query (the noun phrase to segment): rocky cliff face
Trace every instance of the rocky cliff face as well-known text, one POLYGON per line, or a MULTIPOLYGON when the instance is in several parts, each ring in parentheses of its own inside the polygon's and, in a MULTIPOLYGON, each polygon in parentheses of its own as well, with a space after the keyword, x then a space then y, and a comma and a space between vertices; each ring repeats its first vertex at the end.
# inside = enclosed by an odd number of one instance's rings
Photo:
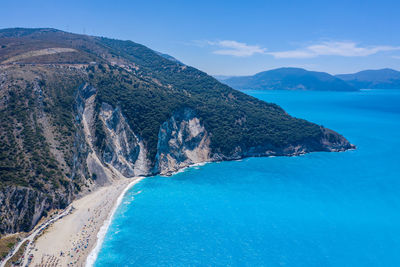
POLYGON ((107 103, 96 103, 97 89, 89 84, 86 84, 79 88, 77 95, 77 119, 81 124, 84 133, 85 143, 88 147, 89 152, 85 155, 81 155, 86 163, 90 176, 94 185, 103 185, 111 182, 119 177, 124 177, 145 176, 151 174, 150 168, 151 163, 147 158, 147 151, 142 139, 135 134, 127 122, 119 107, 113 107, 107 103), (96 127, 100 127, 105 136, 100 137, 96 135, 96 127), (99 138, 103 144, 100 148, 98 145, 99 138), (95 109, 98 104, 99 110, 95 109))
POLYGON ((210 138, 208 133, 192 109, 186 108, 177 111, 165 122, 160 126, 156 157, 153 161, 149 159, 145 143, 133 130, 122 113, 120 107, 114 107, 104 102, 99 104, 100 108, 97 115, 95 107, 96 88, 86 85, 80 89, 78 100, 78 113, 83 126, 87 142, 92 150, 88 157, 95 158, 97 160, 89 159, 87 164, 90 173, 101 180, 96 182, 103 184, 107 182, 107 175, 101 170, 104 166, 113 168, 125 177, 144 176, 159 174, 167 175, 187 166, 194 164, 213 160, 211 157, 210 138), (94 147, 97 137, 95 134, 95 125, 96 116, 100 123, 105 135, 104 140, 104 144, 101 149, 94 147))
POLYGON ((84 142, 80 147, 86 147, 87 154, 81 153, 79 159, 87 167, 88 173, 87 175, 91 178, 89 187, 100 186, 111 183, 112 181, 121 177, 131 177, 146 174, 146 161, 142 158, 145 153, 144 148, 140 151, 143 144, 134 134, 125 120, 118 108, 113 108, 106 103, 99 104, 100 108, 96 110, 97 101, 96 103, 97 89, 86 83, 78 89, 76 100, 77 112, 76 117, 82 131, 84 142), (104 132, 104 146, 100 147, 96 145, 101 137, 96 135, 96 127, 101 127, 104 132), (145 161, 142 165, 141 161, 145 161))
POLYGON ((143 142, 131 129, 118 107, 114 108, 106 103, 102 103, 100 110, 100 118, 106 133, 105 144, 105 148, 102 154, 103 161, 110 164, 125 176, 128 177, 148 175, 150 170, 150 163, 147 157, 147 152, 143 142))
POLYGON ((65 208, 71 200, 67 195, 59 195, 51 196, 26 187, 18 186, 8 186, 0 190, 0 212, 1 216, 0 225, 0 233, 11 233, 25 231, 30 231, 35 226, 42 216, 46 214, 50 209, 59 208, 65 208))
POLYGON ((210 137, 208 133, 200 121, 195 115, 195 112, 191 109, 185 108, 174 113, 172 117, 167 121, 163 123, 159 130, 156 160, 154 173, 169 174, 187 166, 197 163, 211 161, 210 137))
POLYGON ((107 182, 107 175, 101 169, 104 167, 112 167, 125 177, 144 176, 159 174, 168 175, 180 169, 193 164, 216 160, 211 158, 210 137, 203 125, 197 117, 194 110, 189 108, 185 108, 178 110, 166 121, 160 127, 158 141, 156 158, 153 160, 149 159, 146 146, 143 140, 134 131, 127 121, 120 108, 112 106, 106 102, 99 103, 100 108, 98 112, 95 111, 95 101, 97 90, 93 87, 87 84, 79 89, 77 101, 79 121, 83 124, 83 128, 86 136, 86 142, 90 145, 90 150, 88 163, 89 172, 98 179, 97 183, 103 184, 107 182), (98 119, 105 134, 102 148, 98 148, 94 146, 98 137, 95 134, 95 120, 98 119))

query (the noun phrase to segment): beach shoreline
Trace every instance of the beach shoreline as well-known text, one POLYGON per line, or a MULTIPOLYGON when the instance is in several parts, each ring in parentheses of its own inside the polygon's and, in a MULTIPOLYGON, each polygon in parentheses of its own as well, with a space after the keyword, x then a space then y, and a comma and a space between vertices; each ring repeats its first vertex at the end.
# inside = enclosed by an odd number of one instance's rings
MULTIPOLYGON (((32 266, 71 266, 90 267, 94 265, 113 217, 127 191, 146 177, 141 177, 127 178, 119 175, 118 179, 111 180, 110 184, 98 187, 91 192, 74 201, 70 204, 72 211, 66 216, 59 219, 46 228, 43 232, 29 247, 29 251, 26 251, 25 255, 33 255, 30 264, 32 266)), ((172 176, 178 173, 184 172, 188 168, 205 165, 210 162, 201 162, 186 166, 166 176, 172 176)))
POLYGON ((89 267, 93 266, 97 258, 99 252, 103 243, 105 236, 106 235, 113 218, 116 211, 120 205, 124 196, 125 196, 126 192, 130 190, 134 185, 138 183, 146 177, 140 177, 138 178, 137 178, 126 186, 126 187, 119 196, 115 203, 115 204, 109 215, 109 216, 103 223, 96 235, 96 244, 91 250, 87 256, 85 262, 85 267, 89 267))
POLYGON ((48 227, 35 241, 32 245, 28 254, 33 256, 30 266, 92 266, 95 261, 102 244, 105 235, 114 215, 126 192, 145 177, 136 177, 134 178, 126 178, 114 180, 111 184, 100 187, 71 203, 73 210, 70 214, 58 220, 48 227))

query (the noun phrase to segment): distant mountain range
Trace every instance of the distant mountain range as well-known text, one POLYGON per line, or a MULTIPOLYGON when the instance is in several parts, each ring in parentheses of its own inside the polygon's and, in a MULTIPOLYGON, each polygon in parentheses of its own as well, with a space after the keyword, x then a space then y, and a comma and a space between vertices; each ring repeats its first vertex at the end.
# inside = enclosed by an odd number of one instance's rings
POLYGON ((243 90, 251 89, 262 90, 292 90, 315 91, 355 91, 361 89, 393 89, 400 88, 400 72, 391 69, 371 70, 367 70, 352 74, 344 74, 334 76, 324 72, 309 71, 301 68, 280 68, 258 73, 252 76, 238 76, 234 77, 224 76, 214 76, 220 81, 236 89, 243 90))
POLYGON ((359 89, 400 89, 400 72, 392 69, 384 68, 386 69, 374 70, 368 70, 362 71, 352 74, 346 74, 336 75, 336 77, 341 79, 345 81, 350 85, 359 89))

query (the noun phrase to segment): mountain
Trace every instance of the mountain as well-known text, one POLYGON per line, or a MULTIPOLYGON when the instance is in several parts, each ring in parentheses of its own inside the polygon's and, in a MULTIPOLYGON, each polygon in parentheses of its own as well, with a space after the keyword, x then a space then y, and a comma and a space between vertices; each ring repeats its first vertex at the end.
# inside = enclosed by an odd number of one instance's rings
POLYGON ((231 78, 236 76, 221 75, 213 75, 214 78, 221 82, 231 78))
POLYGON ((185 65, 182 62, 172 56, 168 54, 163 53, 156 51, 154 51, 154 52, 163 57, 166 59, 167 59, 176 63, 178 63, 182 65, 185 65))
POLYGON ((309 71, 299 68, 281 68, 258 73, 252 76, 242 76, 229 78, 222 81, 224 83, 236 89, 243 90, 249 89, 264 90, 305 90, 318 91, 316 90, 325 91, 354 91, 356 89, 345 82, 327 73, 321 72, 309 71))
POLYGON ((359 89, 400 89, 400 72, 389 68, 374 70, 368 70, 362 71, 352 74, 346 74, 336 75, 336 77, 359 89))
POLYGON ((31 29, 18 28, 0 30, 0 204, 0 234, 31 230, 39 220, 51 210, 64 208, 75 198, 122 177, 145 176, 157 174, 169 174, 194 163, 238 159, 251 156, 291 156, 316 151, 343 151, 354 147, 342 135, 323 127, 291 116, 275 104, 264 102, 233 89, 201 71, 166 58, 145 46, 129 41, 123 41, 100 37, 74 34, 52 29, 31 29))

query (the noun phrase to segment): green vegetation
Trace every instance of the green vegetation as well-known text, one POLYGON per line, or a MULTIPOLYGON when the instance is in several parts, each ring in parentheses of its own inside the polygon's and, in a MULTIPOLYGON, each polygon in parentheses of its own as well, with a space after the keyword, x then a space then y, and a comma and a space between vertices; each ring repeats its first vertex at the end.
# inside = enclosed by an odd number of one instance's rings
POLYGON ((176 112, 187 107, 193 109, 210 134, 212 153, 231 158, 239 147, 243 154, 257 146, 278 151, 291 145, 311 145, 310 150, 322 150, 324 145, 320 143, 323 132, 319 126, 301 119, 293 118, 277 105, 264 102, 233 89, 202 72, 134 42, 72 34, 52 29, 0 29, 0 124, 0 193, 11 192, 6 188, 19 186, 16 201, 25 201, 23 210, 10 205, 5 208, 6 212, 0 213, 0 231, 31 230, 37 200, 46 206, 42 216, 50 209, 62 208, 87 184, 85 178, 96 180, 99 173, 90 175, 85 164, 88 150, 78 112, 78 90, 86 83, 96 88, 94 127, 94 140, 96 149, 101 154, 105 149, 105 131, 98 115, 102 102, 121 109, 132 130, 143 140, 153 165, 155 161, 160 126, 176 112), (8 59, 30 51, 55 47, 74 48, 76 52, 62 53, 25 58, 17 64, 1 64, 8 59), (18 216, 12 221, 4 214, 8 212, 18 216))
POLYGON ((22 257, 29 242, 30 241, 25 241, 21 246, 17 252, 6 262, 5 266, 7 267, 11 267, 17 265, 22 261, 21 257, 22 257))
MULTIPOLYGON (((74 103, 74 93, 79 82, 76 78, 72 80, 63 78, 61 73, 55 72, 50 76, 43 77, 40 81, 32 81, 24 79, 16 79, 17 83, 7 90, 4 96, 8 106, 0 110, 1 117, 0 126, 0 185, 13 184, 32 187, 40 191, 46 191, 69 185, 64 182, 65 178, 57 161, 52 154, 43 132, 44 126, 39 121, 38 117, 47 116, 54 126, 56 135, 60 142, 60 149, 72 158, 73 137, 75 130, 73 122, 74 116, 72 112, 74 103)), ((28 68, 21 68, 28 73, 32 71, 28 68)))
POLYGON ((38 125, 37 118, 32 109, 34 108, 33 87, 31 84, 27 84, 19 90, 9 91, 8 98, 8 108, 2 111, 1 131, 0 156, 0 178, 2 183, 7 182, 11 182, 25 186, 29 184, 38 189, 44 188, 40 180, 47 181, 56 173, 54 162, 49 155, 49 150, 42 133, 42 129, 38 125), (32 166, 35 166, 34 171, 32 166))
MULTIPOLYGON (((99 67, 88 70, 95 76, 91 81, 98 90, 98 102, 107 102, 115 107, 119 106, 133 128, 146 142, 149 150, 149 156, 154 159, 156 152, 158 137, 158 132, 161 124, 171 117, 174 111, 187 107, 195 110, 208 131, 212 133, 211 140, 211 145, 214 153, 218 152, 229 156, 238 145, 245 150, 251 147, 270 144, 276 147, 282 147, 309 139, 317 138, 321 133, 320 127, 303 120, 297 119, 289 116, 277 105, 263 102, 221 84, 211 77, 193 68, 177 65, 178 68, 186 68, 189 74, 180 74, 178 78, 171 80, 171 84, 175 80, 172 87, 161 86, 147 79, 141 79, 122 69, 109 66, 110 72, 99 71, 99 67), (196 75, 196 79, 191 78, 196 75)), ((167 77, 174 76, 171 72, 169 75, 163 75, 163 81, 167 83, 167 77)), ((102 130, 98 129, 97 134, 101 144, 102 130)), ((170 62, 160 58, 165 63, 170 64, 170 62)))
MULTIPOLYGON (((141 104, 150 106, 154 109, 164 109, 162 114, 155 114, 159 119, 165 110, 170 117, 172 110, 184 106, 190 107, 197 111, 206 127, 212 134, 212 147, 215 152, 221 152, 227 155, 237 146, 244 148, 265 144, 271 144, 278 147, 282 147, 288 144, 298 143, 308 139, 317 138, 321 133, 319 126, 306 121, 290 117, 277 105, 264 102, 228 87, 205 73, 193 68, 167 59, 142 45, 129 41, 123 41, 101 38, 101 42, 114 50, 119 52, 118 56, 126 58, 135 63, 140 68, 133 71, 136 76, 143 77, 149 81, 155 81, 162 84, 163 88, 158 90, 160 95, 167 94, 161 99, 166 102, 152 101, 154 98, 149 98, 141 104), (164 106, 166 103, 169 109, 164 106)), ((130 94, 131 104, 135 103, 135 98, 130 94)))
MULTIPOLYGON (((289 116, 277 105, 263 102, 224 85, 205 73, 176 61, 171 60, 144 46, 133 42, 70 34, 50 29, 33 30, 25 29, 18 29, 20 38, 30 49, 48 47, 51 39, 51 45, 59 47, 70 47, 78 50, 79 60, 88 57, 86 63, 97 62, 97 64, 90 64, 87 69, 89 82, 98 89, 97 112, 101 102, 107 102, 115 107, 119 106, 134 130, 147 144, 150 159, 155 159, 159 128, 176 110, 186 107, 194 109, 211 135, 212 152, 230 155, 238 146, 245 150, 251 147, 269 144, 276 147, 281 147, 311 139, 318 138, 321 133, 319 126, 289 116), (123 68, 111 66, 110 62, 119 62, 123 68), (36 42, 39 37, 43 42, 36 42)), ((67 76, 59 78, 60 83, 53 88, 53 106, 48 108, 57 111, 56 125, 60 126, 63 138, 74 132, 72 114, 70 109, 73 93, 63 89, 64 83, 72 79, 67 76)), ((95 118, 96 145, 101 151, 104 145, 104 132, 101 123, 95 118)), ((76 55, 67 61, 52 54, 53 62, 75 62, 76 55)), ((4 30, 0 35, 14 35, 11 31, 4 30)), ((38 58, 32 58, 30 62, 37 63, 38 58)), ((13 56, 17 52, 8 50, 13 56)), ((66 143, 72 143, 67 137, 66 143)), ((44 62, 52 61, 47 58, 44 62)))
POLYGON ((12 234, 12 235, 1 237, 0 238, 0 260, 1 260, 7 256, 7 255, 11 250, 17 243, 19 240, 19 234, 12 234))

